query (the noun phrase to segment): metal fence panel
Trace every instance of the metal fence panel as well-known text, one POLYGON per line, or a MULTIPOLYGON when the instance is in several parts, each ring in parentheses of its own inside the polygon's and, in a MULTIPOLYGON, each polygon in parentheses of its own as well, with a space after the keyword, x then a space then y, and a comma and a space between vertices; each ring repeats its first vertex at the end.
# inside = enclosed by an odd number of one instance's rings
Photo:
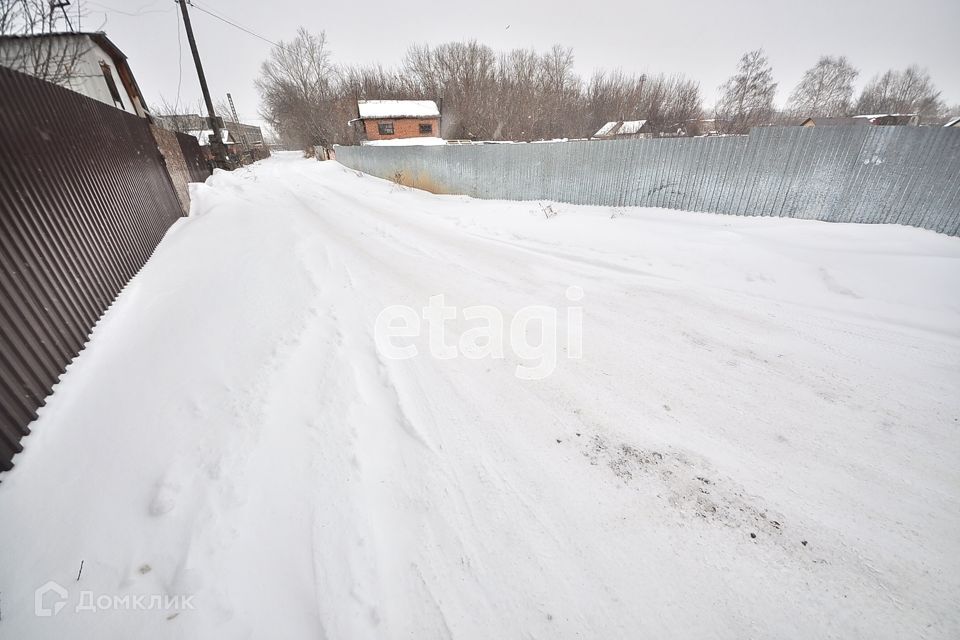
POLYGON ((792 217, 836 222, 895 223, 920 227, 955 236, 960 233, 960 129, 931 127, 836 126, 832 127, 768 127, 753 129, 749 136, 593 141, 550 143, 388 147, 352 146, 336 148, 337 160, 348 167, 437 193, 463 194, 481 198, 554 201, 605 206, 637 205, 739 215, 792 217))
POLYGON ((62 372, 83 347, 94 324, 126 283, 143 265, 171 224, 181 215, 179 201, 146 121, 59 86, 0 67, 0 471, 10 468, 13 454, 21 450, 19 441, 62 372))

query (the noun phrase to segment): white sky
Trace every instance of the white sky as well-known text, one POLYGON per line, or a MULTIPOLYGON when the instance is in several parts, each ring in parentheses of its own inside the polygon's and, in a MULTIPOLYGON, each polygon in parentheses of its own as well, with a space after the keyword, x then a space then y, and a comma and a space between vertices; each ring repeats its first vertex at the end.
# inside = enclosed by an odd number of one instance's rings
MULTIPOLYGON (((326 31, 336 62, 398 64, 410 43, 431 43, 474 38, 497 49, 532 47, 544 50, 555 42, 574 47, 578 71, 586 77, 596 68, 620 68, 628 72, 682 72, 699 81, 707 106, 715 100, 718 86, 733 72, 739 56, 748 49, 765 47, 780 85, 777 101, 783 102, 804 71, 822 54, 845 54, 861 71, 860 86, 875 73, 916 63, 928 68, 948 105, 960 105, 960 3, 955 0, 913 0, 906 4, 889 0, 808 0, 802 3, 753 0, 692 0, 681 3, 643 3, 632 1, 596 0, 589 2, 492 0, 466 2, 422 0, 412 3, 366 0, 362 3, 291 0, 193 0, 273 41, 290 40, 300 24, 313 31, 326 31)), ((155 102, 161 94, 173 103, 180 83, 180 101, 195 105, 201 94, 174 0, 80 0, 88 14, 83 28, 96 28, 106 19, 104 29, 126 54, 148 102, 155 102), (180 35, 182 76, 178 63, 178 31, 180 35)), ((253 83, 270 45, 194 9, 191 15, 214 100, 231 91, 242 120, 257 121, 258 95, 253 83)))

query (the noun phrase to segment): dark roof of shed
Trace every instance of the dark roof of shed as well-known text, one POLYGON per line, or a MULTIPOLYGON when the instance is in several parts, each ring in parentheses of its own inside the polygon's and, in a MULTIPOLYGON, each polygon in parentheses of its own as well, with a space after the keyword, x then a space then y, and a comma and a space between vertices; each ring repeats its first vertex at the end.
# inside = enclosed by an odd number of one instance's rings
POLYGON ((799 124, 804 124, 809 121, 813 121, 816 126, 858 125, 863 125, 870 124, 868 120, 864 118, 850 117, 809 117, 803 119, 799 124))

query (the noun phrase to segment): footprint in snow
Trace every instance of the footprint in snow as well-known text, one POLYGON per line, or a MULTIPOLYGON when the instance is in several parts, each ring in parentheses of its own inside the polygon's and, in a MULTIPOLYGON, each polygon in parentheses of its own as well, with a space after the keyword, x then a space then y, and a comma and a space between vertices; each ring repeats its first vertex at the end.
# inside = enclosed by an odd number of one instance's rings
POLYGON ((157 517, 165 514, 169 512, 175 507, 180 490, 180 486, 176 484, 166 481, 159 484, 149 506, 149 511, 151 515, 157 517))

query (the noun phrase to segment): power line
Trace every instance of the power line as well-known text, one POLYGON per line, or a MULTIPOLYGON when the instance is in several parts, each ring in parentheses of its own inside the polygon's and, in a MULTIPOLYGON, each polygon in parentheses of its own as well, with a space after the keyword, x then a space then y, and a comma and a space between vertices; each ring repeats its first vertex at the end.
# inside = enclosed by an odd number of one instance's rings
POLYGON ((215 160, 215 164, 223 168, 232 168, 228 158, 221 134, 221 127, 218 123, 214 106, 210 94, 189 15, 187 0, 177 0, 183 19, 184 27, 194 60, 205 104, 214 136, 210 141, 210 148, 215 160))
POLYGON ((142 6, 134 12, 127 11, 115 8, 92 0, 88 0, 87 4, 115 13, 132 17, 138 17, 150 14, 161 13, 166 13, 172 9, 156 9, 150 8, 157 3, 155 2, 142 6))
POLYGON ((187 1, 189 5, 202 12, 261 40, 281 49, 286 50, 286 47, 282 45, 256 33, 251 30, 236 23, 227 18, 217 14, 201 6, 190 0, 187 1))

